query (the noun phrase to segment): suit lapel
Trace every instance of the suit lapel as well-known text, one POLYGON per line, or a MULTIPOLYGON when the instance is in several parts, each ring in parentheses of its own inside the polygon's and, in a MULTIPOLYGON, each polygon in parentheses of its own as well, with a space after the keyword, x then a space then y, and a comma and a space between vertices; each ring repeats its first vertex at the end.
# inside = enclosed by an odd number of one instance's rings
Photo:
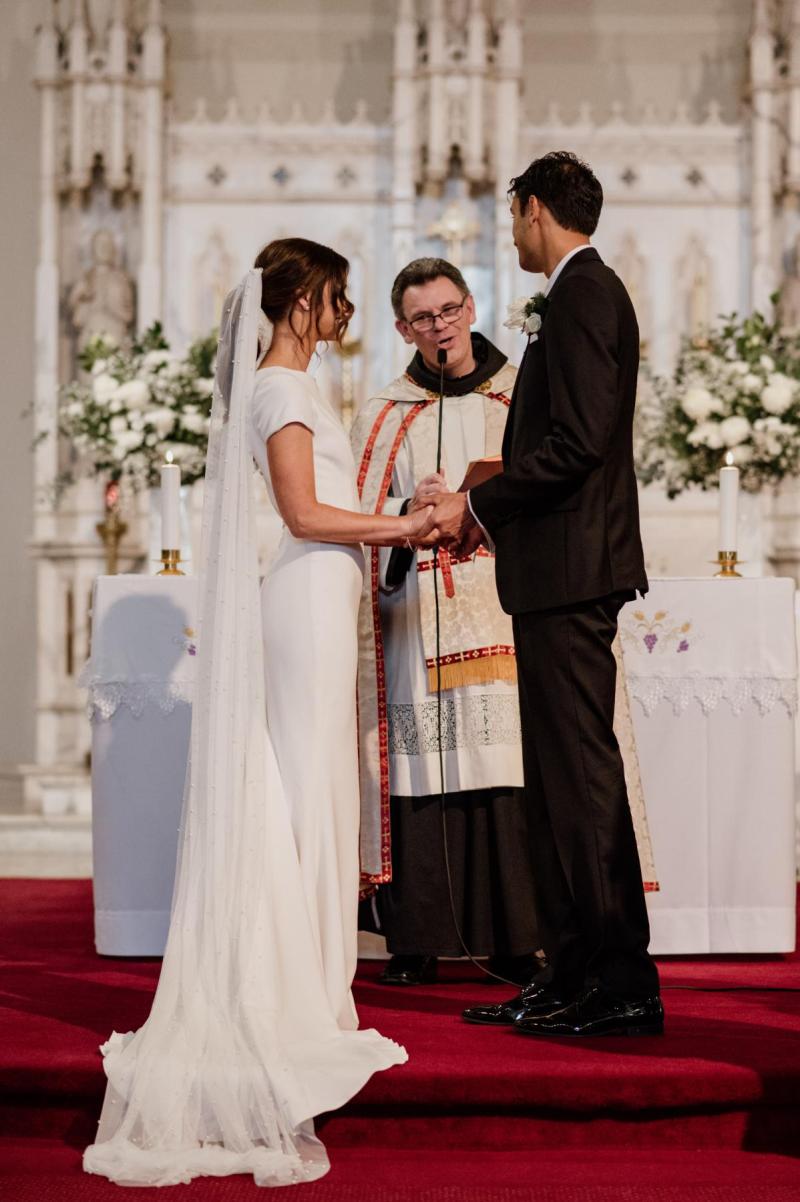
POLYGON ((530 342, 526 347, 516 375, 507 417, 501 451, 503 463, 507 465, 509 460, 512 437, 514 416, 516 407, 518 393, 526 360, 530 349, 530 342))
MULTIPOLYGON (((512 394, 504 435, 502 447, 502 456, 505 466, 509 461, 515 416, 518 405, 518 394, 527 358, 533 351, 534 346, 541 343, 545 333, 547 318, 546 312, 539 337, 533 342, 528 342, 520 364, 512 394)), ((548 304, 557 293, 562 280, 568 275, 576 263, 589 261, 602 262, 600 256, 593 246, 590 245, 578 252, 565 264, 558 276, 548 297, 548 304)))

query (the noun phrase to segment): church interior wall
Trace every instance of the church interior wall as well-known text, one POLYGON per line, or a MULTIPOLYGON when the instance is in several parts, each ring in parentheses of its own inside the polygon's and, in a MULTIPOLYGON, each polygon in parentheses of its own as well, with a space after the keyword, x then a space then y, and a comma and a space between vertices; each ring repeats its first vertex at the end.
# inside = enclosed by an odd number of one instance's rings
POLYGON ((719 102, 725 120, 737 119, 747 76, 747 41, 752 17, 750 0, 678 0, 668 5, 653 4, 651 0, 559 0, 558 4, 536 3, 522 5, 525 24, 524 105, 529 119, 540 119, 549 102, 558 101, 567 117, 584 101, 592 104, 597 118, 603 119, 617 103, 628 118, 634 118, 650 105, 664 118, 685 103, 693 119, 701 118, 710 102, 719 102))
POLYGON ((29 0, 4 0, 0 48, 0 158, 2 181, 0 192, 0 256, 3 266, 3 285, 0 291, 0 361, 2 365, 2 408, 3 432, 0 441, 0 678, 0 763, 32 759, 34 751, 34 709, 36 630, 34 572, 27 545, 31 532, 33 474, 30 418, 21 416, 31 400, 33 374, 34 270, 37 242, 37 178, 39 147, 38 100, 31 84, 35 17, 29 0))
MULTIPOLYGON (((461 245, 462 265, 479 302, 479 326, 519 362, 522 341, 502 326, 504 301, 495 287, 495 274, 514 283, 511 295, 529 294, 545 283, 518 270, 508 224, 497 238, 493 190, 416 197, 412 225, 399 238, 393 196, 393 149, 402 139, 391 123, 394 24, 398 5, 388 0, 165 0, 167 108, 163 186, 163 289, 159 311, 176 350, 215 325, 224 295, 267 240, 292 233, 330 242, 350 258, 356 315, 351 332, 364 348, 352 361, 355 403, 380 389, 410 356, 393 327, 389 293, 398 253, 442 253, 442 242, 429 231, 449 199, 456 198, 479 232, 461 245)), ((676 0, 667 11, 645 0, 523 0, 523 98, 518 169, 549 148, 573 148, 593 165, 604 185, 607 200, 595 243, 634 295, 647 358, 656 371, 669 371, 682 334, 720 313, 750 307, 750 162, 746 86, 751 0, 676 0)), ((34 281, 39 127, 33 76, 33 34, 41 1, 3 0, 9 17, 0 36, 0 98, 6 102, 3 138, 18 168, 7 175, 0 210, 14 295, 4 295, 7 438, 0 452, 6 512, 20 517, 3 523, 2 548, 13 571, 2 578, 1 660, 23 686, 0 700, 0 759, 26 760, 32 752, 35 627, 32 566, 26 550, 32 497, 30 429, 15 419, 32 394, 34 281)), ((715 546, 715 496, 696 493, 671 502, 651 488, 642 495, 643 527, 651 574, 704 574, 715 546)), ((140 255, 137 197, 126 211, 94 187, 90 201, 61 200, 61 270, 64 290, 88 268, 92 233, 103 227, 114 232, 122 267, 133 279, 140 255)), ((59 521, 66 540, 93 547, 98 486, 92 481, 75 500, 73 525, 68 501, 59 521)), ((334 396, 342 380, 342 362, 332 349, 317 367, 320 384, 334 396)), ((95 28, 105 28, 111 0, 85 0, 95 28)), ((74 338, 63 319, 62 376, 68 378, 74 338)), ((147 0, 129 0, 133 27, 142 27, 147 0)), ((94 565, 88 562, 77 591, 82 599, 94 565)), ((82 704, 72 682, 75 721, 82 721, 82 704)))

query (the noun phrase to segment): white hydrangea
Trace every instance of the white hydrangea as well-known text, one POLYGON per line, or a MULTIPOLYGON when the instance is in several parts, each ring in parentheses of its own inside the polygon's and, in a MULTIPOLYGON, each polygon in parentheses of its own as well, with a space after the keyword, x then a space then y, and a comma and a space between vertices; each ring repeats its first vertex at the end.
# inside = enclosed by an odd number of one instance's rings
POLYGON ((757 393, 762 389, 764 382, 762 377, 752 372, 749 372, 741 378, 741 385, 744 390, 751 393, 757 393))
POLYGON ((142 366, 145 371, 152 372, 158 371, 164 364, 170 362, 172 357, 169 351, 162 349, 158 349, 147 352, 143 357, 142 366))
POLYGON ((760 449, 768 456, 775 458, 781 454, 792 437, 795 433, 794 427, 781 421, 776 415, 765 418, 759 419, 754 422, 754 428, 756 439, 760 449))
POLYGON ((155 428, 159 438, 165 437, 173 428, 176 419, 176 415, 174 411, 166 407, 158 407, 146 413, 146 421, 155 428))
POLYGON ((719 425, 720 432, 724 445, 729 448, 738 446, 749 438, 752 429, 749 421, 742 416, 734 415, 723 420, 719 425))
POLYGON ((195 387, 197 392, 204 396, 210 396, 213 394, 214 382, 213 378, 209 377, 199 377, 195 382, 195 387))
POLYGON ((687 390, 682 400, 681 404, 684 411, 690 419, 696 422, 705 422, 712 413, 718 412, 721 407, 719 402, 706 388, 699 386, 691 386, 687 390))
POLYGON ((113 451, 114 457, 118 460, 123 460, 133 449, 141 446, 141 436, 135 431, 128 430, 122 432, 115 436, 115 445, 113 451))
POLYGON ((109 424, 109 428, 111 433, 116 436, 130 428, 127 419, 121 415, 117 415, 112 418, 109 424))
POLYGON ((92 364, 91 373, 93 377, 103 374, 107 372, 108 364, 107 359, 103 358, 99 358, 92 364))
POLYGON ((127 408, 138 409, 146 407, 150 400, 150 388, 144 380, 135 378, 119 385, 114 398, 119 401, 127 408))
POLYGON ((206 428, 206 420, 203 415, 197 412, 189 412, 184 410, 181 419, 181 423, 185 429, 193 433, 198 434, 203 433, 206 428))
POLYGON ((767 372, 771 373, 775 371, 775 363, 772 357, 767 354, 762 354, 759 360, 761 367, 767 372))
POLYGON ((106 372, 97 375, 93 380, 92 385, 92 394, 95 401, 98 405, 107 405, 116 392, 118 387, 117 381, 110 375, 106 372))
POLYGON ((767 413, 778 416, 786 412, 793 402, 797 392, 797 382, 780 372, 772 372, 768 378, 768 382, 761 395, 761 403, 767 413))
POLYGON ((713 450, 720 450, 724 445, 719 422, 707 421, 699 424, 688 436, 687 441, 694 446, 705 446, 713 450))

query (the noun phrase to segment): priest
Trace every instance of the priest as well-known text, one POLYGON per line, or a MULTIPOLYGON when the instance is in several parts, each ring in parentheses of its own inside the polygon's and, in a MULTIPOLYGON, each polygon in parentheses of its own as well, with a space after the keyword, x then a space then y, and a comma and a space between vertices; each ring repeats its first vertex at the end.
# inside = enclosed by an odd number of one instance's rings
MULTIPOLYGON (((489 969, 515 983, 527 984, 540 969, 531 864, 524 802, 520 723, 511 619, 502 612, 496 593, 493 554, 482 546, 476 554, 459 560, 440 548, 435 579, 433 552, 370 548, 359 622, 360 659, 358 693, 362 805, 361 854, 363 891, 362 924, 385 935, 391 958, 380 979, 388 985, 416 985, 436 979, 438 957, 489 957, 489 969), (441 690, 442 763, 439 757, 438 686, 441 690), (436 646, 437 591, 439 614, 439 655, 436 646)), ((447 488, 458 489, 471 462, 499 455, 516 371, 496 347, 472 327, 476 319, 474 300, 460 271, 445 259, 426 258, 414 260, 399 273, 391 291, 397 330, 415 352, 405 372, 360 409, 351 433, 362 507, 368 512, 400 513, 421 505, 443 486, 436 473, 441 357, 443 365, 442 472, 447 488)), ((630 793, 639 802, 638 771, 630 793)))
MULTIPOLYGON (((392 958, 381 978, 388 984, 415 984, 435 979, 438 957, 462 956, 466 947, 474 956, 491 957, 491 968, 515 982, 529 982, 536 968, 537 937, 522 787, 520 736, 512 630, 496 599, 493 558, 485 551, 460 562, 444 551, 439 554, 440 662, 436 661, 436 625, 432 551, 380 551, 375 548, 368 563, 360 621, 359 719, 362 781, 362 869, 374 927, 385 935, 392 958), (442 807, 438 744, 437 683, 441 679, 445 803, 442 807)), ((414 260, 398 274, 391 294, 398 331, 416 351, 406 372, 362 408, 351 432, 362 503, 368 512, 402 513, 442 486, 435 480, 439 381, 438 352, 445 351, 442 472, 450 488, 458 488, 470 461, 499 453, 516 371, 497 348, 471 328, 476 318, 474 300, 460 271, 444 259, 414 260)))

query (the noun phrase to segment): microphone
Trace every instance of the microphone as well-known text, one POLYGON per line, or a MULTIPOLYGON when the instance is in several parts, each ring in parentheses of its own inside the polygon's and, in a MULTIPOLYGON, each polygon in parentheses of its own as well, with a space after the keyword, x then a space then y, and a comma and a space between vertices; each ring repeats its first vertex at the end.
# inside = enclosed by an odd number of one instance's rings
POLYGON ((437 361, 440 370, 439 381, 439 404, 436 467, 437 474, 441 471, 442 445, 443 419, 443 410, 444 370, 447 360, 447 350, 440 346, 437 350, 437 361))

